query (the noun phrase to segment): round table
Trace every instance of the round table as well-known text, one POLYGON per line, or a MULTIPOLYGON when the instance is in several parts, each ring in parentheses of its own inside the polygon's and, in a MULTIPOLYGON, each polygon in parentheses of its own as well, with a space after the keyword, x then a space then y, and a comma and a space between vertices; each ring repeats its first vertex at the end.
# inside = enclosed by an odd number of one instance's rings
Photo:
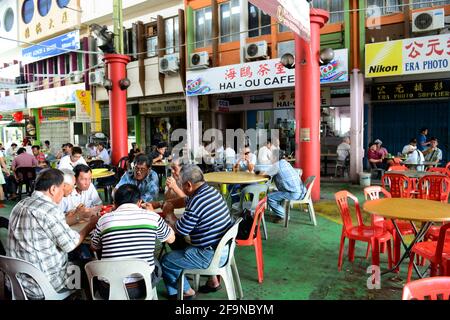
POLYGON ((443 174, 438 172, 418 171, 412 170, 398 171, 395 170, 391 171, 387 171, 387 173, 401 174, 406 176, 410 178, 417 178, 417 179, 421 178, 425 176, 446 176, 443 174))
POLYGON ((92 179, 96 179, 110 177, 115 175, 116 174, 112 171, 104 171, 106 172, 94 173, 92 175, 92 179))
MULTIPOLYGON (((400 238, 405 249, 405 253, 393 268, 383 272, 383 274, 397 270, 404 259, 409 258, 410 252, 415 243, 421 241, 433 222, 450 222, 450 204, 437 201, 419 199, 405 198, 384 198, 375 200, 367 201, 364 203, 363 208, 366 212, 391 219, 394 226, 400 238), (417 232, 414 239, 408 246, 405 242, 397 225, 395 219, 422 222, 421 230, 417 231, 414 224, 412 225, 417 232)), ((422 278, 422 274, 414 263, 414 267, 418 275, 422 278)))
POLYGON ((386 218, 424 222, 443 222, 450 221, 450 204, 448 204, 437 201, 419 199, 403 198, 385 198, 376 200, 366 201, 363 206, 364 210, 369 213, 378 215, 386 218))
POLYGON ((205 181, 208 182, 224 184, 250 184, 264 182, 268 181, 270 179, 266 176, 258 175, 253 173, 245 172, 211 172, 213 173, 208 173, 204 175, 205 181))

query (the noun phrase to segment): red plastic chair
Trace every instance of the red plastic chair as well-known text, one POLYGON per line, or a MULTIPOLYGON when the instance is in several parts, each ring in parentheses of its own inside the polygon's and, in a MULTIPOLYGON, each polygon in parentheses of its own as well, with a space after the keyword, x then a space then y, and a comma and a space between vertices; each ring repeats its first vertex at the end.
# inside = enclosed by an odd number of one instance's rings
POLYGON ((349 249, 348 251, 349 261, 354 262, 355 241, 361 241, 370 243, 372 250, 372 265, 376 265, 379 266, 379 245, 386 243, 388 250, 388 260, 389 268, 392 267, 391 242, 391 234, 382 227, 364 225, 358 200, 354 195, 349 192, 344 190, 336 193, 335 196, 336 202, 340 212, 343 222, 338 261, 338 270, 341 271, 342 266, 343 254, 345 243, 345 239, 349 238, 349 249), (356 212, 357 224, 355 227, 353 224, 348 201, 349 197, 354 203, 356 212))
POLYGON ((402 300, 450 300, 450 277, 436 277, 432 278, 429 278, 417 280, 406 284, 403 290, 402 300))
POLYGON ((253 224, 251 229, 249 238, 244 240, 236 240, 237 246, 254 246, 255 250, 258 276, 258 282, 261 283, 263 282, 264 272, 264 266, 262 246, 262 242, 260 224, 267 205, 267 197, 265 197, 259 201, 257 205, 255 210, 253 224))
POLYGON ((406 166, 402 165, 393 165, 389 167, 388 171, 405 171, 409 169, 406 166))
POLYGON ((450 178, 444 176, 440 176, 434 175, 436 176, 425 176, 419 179, 418 184, 419 198, 429 200, 439 201, 447 203, 450 191, 450 178))
POLYGON ((392 173, 388 172, 383 175, 382 180, 382 187, 390 193, 393 198, 411 198, 413 194, 415 188, 413 180, 402 174, 392 173))
POLYGON ((446 174, 446 168, 444 167, 431 167, 426 170, 428 172, 435 172, 443 174, 446 174))
POLYGON ((407 278, 406 282, 410 282, 412 273, 414 259, 416 255, 424 258, 430 261, 431 265, 430 277, 436 276, 439 271, 439 275, 446 275, 449 271, 447 267, 447 262, 446 260, 442 263, 444 259, 450 259, 450 232, 447 231, 450 229, 450 223, 447 223, 440 228, 439 238, 438 241, 429 241, 416 243, 413 247, 410 254, 410 261, 408 269, 407 278), (446 241, 446 235, 448 239, 446 241))
MULTIPOLYGON (((418 184, 419 194, 419 198, 424 199, 445 202, 443 203, 447 203, 450 191, 450 179, 444 176, 427 176, 420 178, 418 184)), ((439 236, 439 231, 441 226, 431 226, 426 235, 425 236, 425 240, 437 241, 439 236)))

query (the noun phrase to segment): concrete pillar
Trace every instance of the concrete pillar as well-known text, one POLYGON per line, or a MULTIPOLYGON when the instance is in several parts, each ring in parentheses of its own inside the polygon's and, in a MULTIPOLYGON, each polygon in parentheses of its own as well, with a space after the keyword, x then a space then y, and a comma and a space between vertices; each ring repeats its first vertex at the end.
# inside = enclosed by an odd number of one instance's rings
POLYGON ((364 117, 364 78, 359 69, 353 69, 350 78, 350 113, 351 121, 350 138, 351 142, 350 159, 350 179, 355 182, 358 181, 358 173, 363 171, 363 165, 362 160, 364 157, 363 141, 364 117))
POLYGON ((329 19, 329 12, 319 9, 311 9, 310 15, 311 27, 311 41, 307 42, 297 35, 295 35, 295 46, 296 50, 295 59, 295 93, 296 149, 295 153, 296 157, 295 167, 303 169, 304 177, 317 176, 312 191, 312 200, 320 200, 320 74, 319 63, 320 41, 320 30, 329 19))
MULTIPOLYGON (((240 0, 240 31, 248 30, 248 0, 240 0)), ((246 39, 248 38, 248 34, 247 32, 244 32, 240 33, 240 62, 243 63, 245 62, 245 56, 244 52, 246 43, 246 39)))
POLYGON ((191 154, 196 155, 199 146, 200 138, 200 132, 201 126, 199 120, 199 100, 197 96, 186 97, 186 106, 187 128, 187 144, 191 150, 191 154))

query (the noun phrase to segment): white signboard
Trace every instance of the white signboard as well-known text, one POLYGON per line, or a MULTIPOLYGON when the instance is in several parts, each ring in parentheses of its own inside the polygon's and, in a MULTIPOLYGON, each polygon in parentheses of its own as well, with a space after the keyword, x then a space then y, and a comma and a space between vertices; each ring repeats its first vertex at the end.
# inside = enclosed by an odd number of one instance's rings
POLYGON ((2 97, 0 97, 0 113, 1 111, 5 112, 6 111, 21 110, 26 108, 25 103, 25 98, 24 94, 16 94, 18 95, 13 95, 2 97))
POLYGON ((76 104, 76 90, 85 90, 85 86, 84 82, 79 84, 76 84, 53 88, 49 89, 34 91, 27 94, 27 104, 29 109, 35 108, 39 108, 49 106, 55 106, 69 104, 76 104))
MULTIPOLYGON (((287 69, 281 64, 279 59, 272 59, 232 65, 208 69, 191 71, 187 71, 187 85, 186 92, 187 96, 196 96, 200 95, 225 93, 254 90, 294 87, 295 81, 295 69, 287 69)), ((321 83, 325 83, 344 82, 348 81, 348 66, 347 49, 335 50, 335 59, 327 65, 321 68, 321 83)))
POLYGON ((278 20, 278 22, 284 25, 307 41, 310 41, 310 6, 307 0, 249 0, 249 2, 253 4, 267 14, 278 20))

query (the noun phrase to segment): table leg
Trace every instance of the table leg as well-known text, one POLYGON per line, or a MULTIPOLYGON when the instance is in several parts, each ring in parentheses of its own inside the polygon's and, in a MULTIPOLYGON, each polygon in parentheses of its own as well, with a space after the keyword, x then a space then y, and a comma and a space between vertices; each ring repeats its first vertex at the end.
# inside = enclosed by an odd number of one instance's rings
MULTIPOLYGON (((432 224, 432 222, 427 222, 422 225, 421 229, 418 232, 414 224, 413 226, 416 233, 415 237, 409 246, 405 242, 400 230, 394 219, 391 220, 393 224, 405 250, 405 252, 403 255, 393 268, 382 272, 382 275, 396 271, 404 260, 409 256, 413 246, 418 242, 421 241, 432 224)), ((423 276, 415 263, 413 263, 416 272, 421 279, 423 276)))

